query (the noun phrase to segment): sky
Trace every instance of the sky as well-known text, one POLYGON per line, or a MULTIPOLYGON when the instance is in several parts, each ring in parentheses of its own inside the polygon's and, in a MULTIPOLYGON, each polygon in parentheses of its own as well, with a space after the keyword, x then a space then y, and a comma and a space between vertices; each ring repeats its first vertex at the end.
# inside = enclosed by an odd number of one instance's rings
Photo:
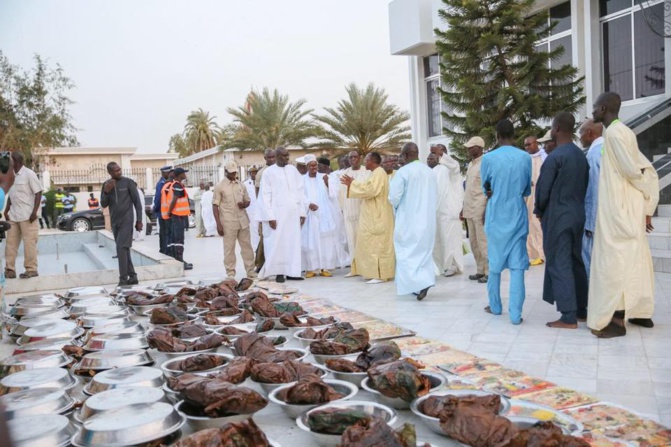
POLYGON ((345 95, 344 86, 353 81, 362 87, 371 81, 388 92, 390 102, 405 110, 409 108, 408 66, 405 56, 391 56, 389 51, 388 0, 0 0, 0 48, 13 64, 30 67, 34 53, 44 56, 53 64, 59 63, 76 85, 70 96, 76 103, 71 110, 81 146, 98 147, 137 147, 139 152, 166 152, 170 135, 181 132, 189 111, 202 108, 217 117, 216 122, 223 125, 233 121, 226 108, 241 106, 251 88, 276 88, 292 100, 305 99, 313 110, 335 106, 345 95))

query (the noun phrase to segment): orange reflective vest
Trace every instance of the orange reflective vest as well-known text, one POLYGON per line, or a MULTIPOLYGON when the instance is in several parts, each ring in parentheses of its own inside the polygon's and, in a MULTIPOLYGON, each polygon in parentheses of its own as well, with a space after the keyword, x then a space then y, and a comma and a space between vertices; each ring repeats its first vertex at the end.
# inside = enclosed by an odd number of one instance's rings
MULTIPOLYGON (((166 220, 170 218, 169 209, 174 197, 174 192, 173 188, 177 181, 167 181, 163 187, 161 193, 161 215, 162 219, 166 220)), ((190 210, 187 191, 184 187, 184 197, 178 198, 172 211, 172 215, 183 216, 190 216, 190 210)))

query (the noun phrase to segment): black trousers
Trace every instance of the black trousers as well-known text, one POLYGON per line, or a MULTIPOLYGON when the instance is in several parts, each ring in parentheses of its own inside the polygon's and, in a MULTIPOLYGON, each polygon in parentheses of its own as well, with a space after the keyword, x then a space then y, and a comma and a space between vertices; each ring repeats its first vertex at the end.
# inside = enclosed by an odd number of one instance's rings
POLYGON ((133 239, 134 227, 132 219, 124 222, 112 223, 112 231, 115 239, 119 270, 119 275, 121 279, 128 279, 129 276, 137 276, 131 258, 131 248, 133 239))
POLYGON ((39 220, 41 229, 42 228, 44 228, 45 223, 47 228, 50 228, 49 217, 47 212, 46 207, 43 207, 41 211, 41 217, 39 220))
POLYGON ((185 229, 188 224, 188 216, 178 216, 172 215, 170 218, 169 228, 170 232, 168 247, 168 255, 179 261, 183 261, 185 229))
POLYGON ((170 232, 169 227, 170 229, 170 220, 165 220, 159 215, 157 219, 157 223, 159 227, 159 235, 160 253, 164 254, 169 255, 168 250, 168 243, 170 232))

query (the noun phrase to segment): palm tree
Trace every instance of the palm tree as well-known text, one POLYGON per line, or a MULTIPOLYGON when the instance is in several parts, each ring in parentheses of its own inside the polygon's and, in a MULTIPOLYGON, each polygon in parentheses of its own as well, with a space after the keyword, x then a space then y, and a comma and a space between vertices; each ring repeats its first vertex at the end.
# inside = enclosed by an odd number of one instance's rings
POLYGON ((214 115, 211 117, 209 113, 200 108, 196 111, 193 111, 188 115, 186 124, 183 133, 183 138, 190 154, 200 152, 214 147, 218 144, 216 137, 219 131, 219 126, 216 124, 214 115))
POLYGON ((180 134, 174 134, 170 139, 169 144, 169 148, 168 152, 178 154, 181 159, 189 155, 190 155, 189 151, 182 135, 180 134))
POLYGON ((345 87, 348 97, 338 102, 337 108, 325 108, 325 115, 314 115, 315 120, 324 126, 320 136, 326 140, 318 145, 323 147, 336 148, 350 148, 357 151, 363 155, 373 151, 380 150, 387 151, 400 149, 401 144, 410 139, 409 127, 406 123, 410 117, 408 113, 400 110, 397 106, 387 103, 388 97, 383 88, 377 88, 371 83, 364 89, 359 89, 356 84, 352 83, 345 87))
POLYGON ((306 102, 303 98, 291 104, 287 95, 281 95, 276 89, 271 92, 267 87, 260 92, 253 91, 248 95, 245 105, 235 108, 229 108, 228 111, 234 118, 235 131, 232 137, 225 145, 227 147, 260 150, 282 146, 296 145, 306 147, 305 140, 316 135, 318 129, 307 117, 312 113, 312 109, 304 109, 306 102))

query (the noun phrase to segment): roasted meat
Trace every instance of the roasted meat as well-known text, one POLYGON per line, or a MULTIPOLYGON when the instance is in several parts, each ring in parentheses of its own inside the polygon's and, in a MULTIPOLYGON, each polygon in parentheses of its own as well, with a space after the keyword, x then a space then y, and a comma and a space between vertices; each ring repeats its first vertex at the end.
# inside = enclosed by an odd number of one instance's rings
POLYGON ((223 335, 243 335, 251 333, 248 331, 231 326, 225 326, 217 331, 223 335))
POLYGON ((308 316, 305 322, 301 321, 298 316, 292 313, 283 313, 280 317, 280 321, 284 326, 289 327, 305 327, 320 326, 330 324, 335 324, 336 320, 332 317, 316 318, 308 316))
POLYGON ((370 419, 371 417, 368 413, 359 410, 335 408, 327 408, 325 409, 312 411, 308 416, 307 425, 313 431, 318 433, 338 435, 342 435, 347 428, 361 420, 370 419))
POLYGON ((559 427, 548 421, 545 422, 539 422, 530 428, 521 430, 511 440, 495 447, 589 447, 590 443, 572 436, 564 435, 559 427))
POLYGON ((316 340, 310 344, 310 352, 313 354, 328 355, 340 355, 361 352, 369 346, 369 336, 368 331, 364 328, 349 330, 338 334, 333 339, 325 340, 316 340))
POLYGON ((164 294, 159 296, 155 296, 147 294, 148 293, 137 292, 126 297, 126 304, 131 305, 151 305, 171 303, 174 299, 174 295, 164 294))
POLYGON ((224 296, 220 296, 216 298, 210 303, 209 308, 212 310, 231 309, 235 309, 236 313, 239 311, 238 306, 238 296, 231 294, 224 296))
POLYGON ((285 388, 277 393, 277 398, 287 403, 299 405, 310 404, 321 404, 330 402, 345 397, 323 381, 318 375, 309 375, 299 380, 295 385, 285 388))
POLYGON ((287 360, 296 360, 302 355, 296 351, 285 351, 276 349, 272 339, 261 335, 255 334, 241 335, 234 343, 235 352, 239 355, 248 357, 261 362, 270 362, 275 363, 287 360))
POLYGON ((240 422, 226 424, 221 427, 202 430, 182 439, 173 445, 173 447, 270 447, 270 443, 265 435, 251 418, 240 422))
POLYGON ((405 424, 397 433, 385 422, 381 419, 377 418, 369 418, 360 420, 347 428, 343 434, 340 447, 414 447, 417 445, 415 428, 412 424, 405 424))
POLYGON ((251 377, 255 382, 276 384, 281 383, 288 383, 300 380, 309 375, 314 375, 321 376, 322 372, 320 369, 310 364, 303 363, 292 360, 279 363, 270 363, 256 362, 252 365, 251 372, 251 377))
POLYGON ((175 337, 182 339, 193 338, 199 337, 208 334, 208 333, 205 327, 201 325, 193 323, 188 323, 183 325, 178 326, 171 329, 171 334, 175 337))
POLYGON ((333 326, 317 331, 311 328, 307 328, 302 331, 300 336, 303 338, 317 340, 322 340, 335 338, 338 335, 345 332, 350 330, 354 330, 353 326, 350 323, 344 322, 333 325, 333 326))
POLYGON ((61 348, 64 353, 68 356, 76 360, 76 361, 80 361, 83 356, 88 352, 82 347, 74 345, 66 345, 61 348))
POLYGON ((240 324, 254 322, 255 318, 253 314, 246 310, 243 310, 239 317, 238 317, 230 322, 229 324, 240 324))
POLYGON ((371 387, 387 397, 394 398, 400 398, 406 402, 410 402, 415 399, 428 393, 431 387, 430 379, 422 374, 415 366, 405 361, 400 360, 394 362, 379 364, 368 369, 367 373, 371 383, 371 387))
POLYGON ((255 282, 251 279, 247 278, 243 278, 240 282, 235 288, 235 290, 239 292, 248 290, 253 284, 255 282))
POLYGON ((326 361, 326 365, 334 371, 355 373, 358 372, 366 372, 372 366, 397 360, 401 357, 401 352, 397 345, 393 342, 381 342, 362 352, 355 361, 344 359, 332 359, 326 361))
POLYGON ((431 396, 421 402, 418 409, 424 414, 431 417, 439 418, 441 413, 446 406, 456 406, 459 408, 470 406, 479 408, 483 411, 498 415, 500 410, 501 400, 499 395, 493 394, 486 396, 480 396, 470 395, 457 397, 453 395, 437 396, 431 396))
POLYGON ((208 374, 208 377, 234 384, 239 384, 245 381, 250 375, 253 360, 246 357, 235 357, 223 368, 215 373, 208 374))
POLYGON ((152 330, 147 337, 149 347, 154 348, 162 352, 191 352, 214 348, 222 345, 225 340, 223 336, 216 334, 210 334, 202 336, 195 341, 191 342, 184 341, 172 336, 170 331, 162 328, 152 330))
POLYGON ((209 370, 215 368, 224 364, 227 360, 225 357, 211 354, 199 354, 179 361, 170 368, 188 372, 195 372, 209 370))
POLYGON ((183 309, 176 307, 167 307, 165 308, 159 308, 152 310, 150 320, 150 324, 172 324, 184 322, 188 321, 188 314, 183 309))

